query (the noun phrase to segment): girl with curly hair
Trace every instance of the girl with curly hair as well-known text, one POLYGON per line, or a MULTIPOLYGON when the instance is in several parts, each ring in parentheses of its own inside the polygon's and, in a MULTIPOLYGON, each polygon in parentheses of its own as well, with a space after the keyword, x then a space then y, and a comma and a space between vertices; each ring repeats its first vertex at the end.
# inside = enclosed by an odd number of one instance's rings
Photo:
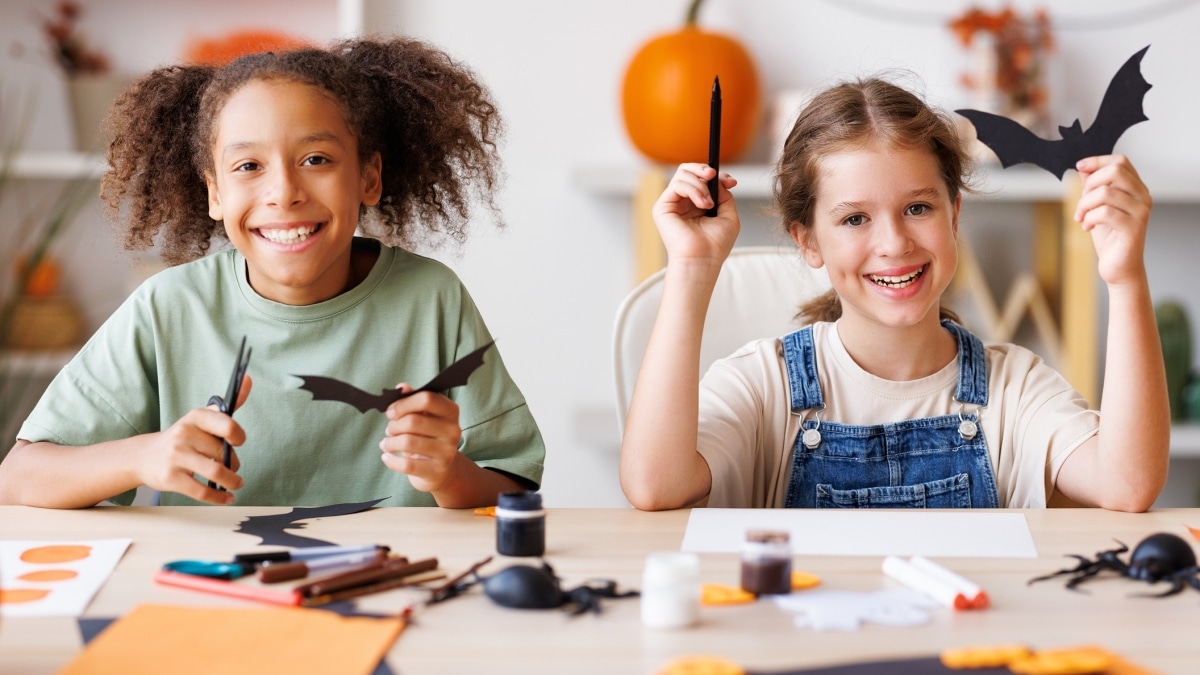
POLYGON ((317 505, 388 498, 382 505, 436 505, 459 508, 494 504, 500 492, 539 488, 545 449, 534 419, 494 347, 466 385, 444 394, 423 392, 397 400, 381 415, 333 401, 314 401, 294 374, 324 374, 369 390, 427 382, 444 368, 492 339, 478 310, 457 276, 442 264, 406 250, 416 244, 465 239, 472 202, 481 202, 499 220, 494 194, 502 176, 496 147, 502 124, 489 94, 466 67, 420 41, 359 39, 318 48, 246 56, 224 67, 169 66, 148 74, 117 101, 108 121, 112 139, 101 194, 131 250, 157 247, 171 267, 148 280, 121 306, 59 374, 20 430, 16 445, 0 467, 0 502, 66 508, 90 506, 107 499, 127 504, 141 485, 160 491, 162 504, 284 505, 317 505), (234 419, 203 403, 221 390, 244 335, 253 352, 234 419), (222 441, 237 447, 228 468, 223 463, 222 441))
POLYGON ((721 174, 719 194, 711 198, 706 184, 718 174, 704 164, 682 164, 654 207, 653 215, 669 256, 662 299, 632 398, 621 454, 621 484, 632 505, 644 509, 676 508, 697 503, 726 507, 869 508, 1040 508, 1058 500, 1118 510, 1145 511, 1166 482, 1170 425, 1162 360, 1143 252, 1153 200, 1130 161, 1119 154, 1086 158, 1076 163, 1083 187, 1074 217, 1092 238, 1110 298, 1102 410, 1093 410, 1062 376, 1029 350, 1012 344, 985 345, 947 313, 941 300, 956 271, 958 218, 970 162, 952 122, 910 92, 882 78, 839 83, 818 94, 798 115, 777 165, 774 193, 783 224, 808 266, 827 270, 833 290, 800 311, 810 325, 783 337, 756 340, 714 364, 700 380, 699 355, 704 318, 716 279, 740 227, 729 174, 721 174))

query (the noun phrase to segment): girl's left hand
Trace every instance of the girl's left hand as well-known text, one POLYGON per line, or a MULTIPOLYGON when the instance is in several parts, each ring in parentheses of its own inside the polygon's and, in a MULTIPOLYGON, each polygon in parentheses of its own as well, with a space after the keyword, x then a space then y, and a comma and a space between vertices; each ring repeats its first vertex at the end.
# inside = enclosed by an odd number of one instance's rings
MULTIPOLYGON (((421 392, 392 403, 386 411, 388 421, 385 438, 379 444, 383 452, 382 461, 390 469, 407 475, 414 488, 423 492, 432 492, 442 489, 454 473, 453 467, 462 457, 457 449, 463 433, 459 423, 459 407, 454 401, 439 393, 421 392)), ((404 390, 412 389, 406 383, 397 387, 404 390)))
POLYGON ((1145 279, 1144 248, 1152 201, 1148 189, 1129 160, 1124 155, 1108 155, 1081 159, 1076 166, 1082 181, 1082 194, 1073 218, 1091 235, 1098 257, 1098 270, 1102 279, 1110 286, 1145 279))

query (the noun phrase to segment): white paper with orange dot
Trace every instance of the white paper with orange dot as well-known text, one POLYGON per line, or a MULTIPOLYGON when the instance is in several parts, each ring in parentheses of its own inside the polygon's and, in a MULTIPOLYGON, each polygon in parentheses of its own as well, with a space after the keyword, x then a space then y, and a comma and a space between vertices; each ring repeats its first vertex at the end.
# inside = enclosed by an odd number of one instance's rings
POLYGON ((111 574, 131 543, 131 538, 82 541, 0 541, 0 616, 81 616, 88 604, 111 574))

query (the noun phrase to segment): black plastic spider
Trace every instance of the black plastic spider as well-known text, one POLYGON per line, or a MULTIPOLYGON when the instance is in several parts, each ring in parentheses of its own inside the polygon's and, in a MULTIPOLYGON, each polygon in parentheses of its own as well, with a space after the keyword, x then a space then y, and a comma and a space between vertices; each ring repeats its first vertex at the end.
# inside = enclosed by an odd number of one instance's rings
POLYGON ((616 581, 601 579, 589 580, 574 589, 564 590, 552 567, 543 560, 540 567, 525 565, 513 565, 490 576, 481 576, 474 570, 469 573, 475 578, 468 580, 461 580, 446 589, 434 602, 438 602, 461 594, 472 586, 482 583, 485 595, 501 606, 522 609, 546 609, 566 607, 568 614, 575 616, 586 612, 601 613, 601 598, 622 598, 639 596, 638 591, 618 591, 616 581))
POLYGON ((1076 590, 1076 586, 1106 570, 1116 571, 1122 576, 1150 583, 1165 581, 1172 583, 1172 587, 1165 592, 1136 594, 1151 597, 1163 597, 1179 593, 1187 584, 1200 591, 1200 571, 1195 553, 1187 542, 1179 536, 1168 533, 1157 533, 1147 537, 1135 547, 1127 564, 1120 559, 1119 555, 1128 551, 1128 547, 1118 540, 1121 548, 1098 552, 1095 560, 1073 554, 1069 556, 1080 561, 1074 569, 1065 569, 1029 580, 1029 584, 1063 575, 1074 575, 1066 584, 1067 589, 1076 590))

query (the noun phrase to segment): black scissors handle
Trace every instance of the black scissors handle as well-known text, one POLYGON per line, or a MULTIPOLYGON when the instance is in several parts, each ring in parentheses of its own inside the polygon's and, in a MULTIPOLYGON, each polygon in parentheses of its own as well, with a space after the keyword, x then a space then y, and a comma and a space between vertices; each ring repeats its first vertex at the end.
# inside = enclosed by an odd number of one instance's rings
MULTIPOLYGON (((206 405, 216 405, 219 411, 232 416, 235 409, 252 350, 246 348, 246 337, 243 336, 233 371, 224 398, 218 395, 211 396, 206 405)), ((226 468, 230 468, 231 464, 232 447, 227 440, 222 439, 223 464, 226 468)), ((214 481, 208 480, 208 487, 223 491, 214 481)))

